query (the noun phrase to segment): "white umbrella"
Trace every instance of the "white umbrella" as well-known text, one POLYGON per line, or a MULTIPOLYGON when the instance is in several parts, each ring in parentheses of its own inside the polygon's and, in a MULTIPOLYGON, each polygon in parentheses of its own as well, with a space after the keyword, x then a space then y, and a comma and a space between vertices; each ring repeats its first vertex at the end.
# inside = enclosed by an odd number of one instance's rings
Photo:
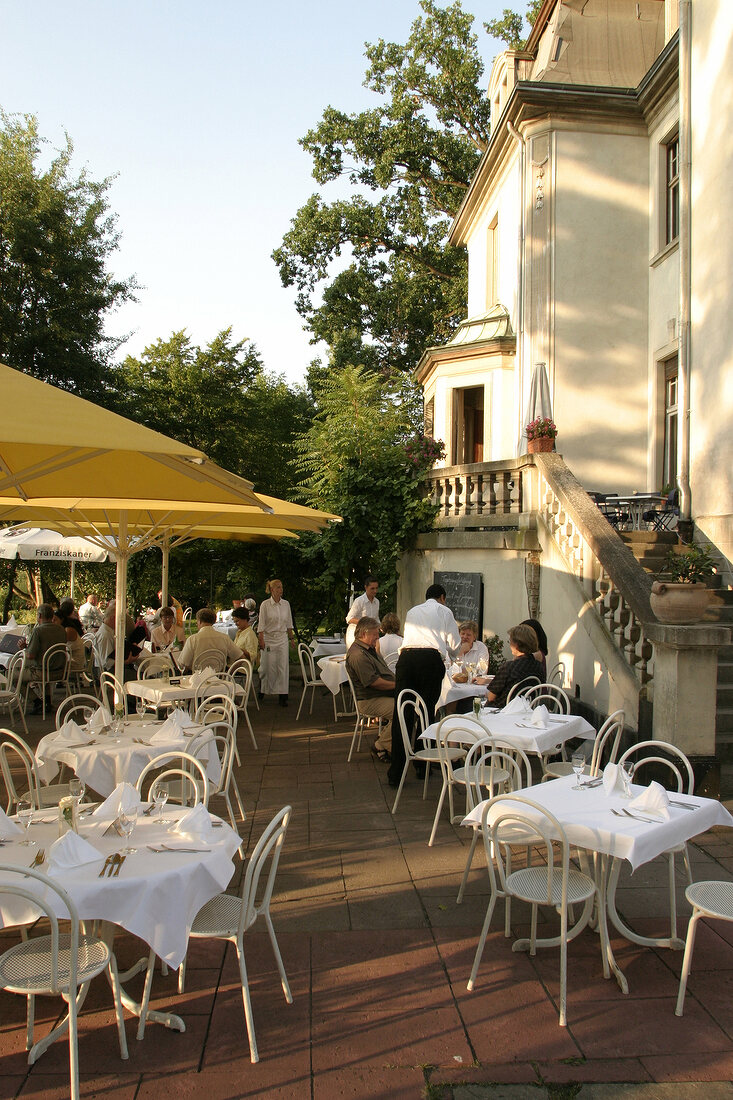
POLYGON ((532 376, 529 395, 519 440, 517 453, 521 455, 527 453, 527 445, 526 426, 539 417, 553 419, 552 404, 549 381, 545 362, 536 363, 532 376))
POLYGON ((70 596, 74 597, 75 563, 80 562, 90 562, 99 563, 109 560, 110 552, 101 545, 78 536, 63 536, 54 531, 35 527, 15 526, 0 531, 0 559, 13 559, 17 557, 24 561, 62 561, 71 563, 70 596))

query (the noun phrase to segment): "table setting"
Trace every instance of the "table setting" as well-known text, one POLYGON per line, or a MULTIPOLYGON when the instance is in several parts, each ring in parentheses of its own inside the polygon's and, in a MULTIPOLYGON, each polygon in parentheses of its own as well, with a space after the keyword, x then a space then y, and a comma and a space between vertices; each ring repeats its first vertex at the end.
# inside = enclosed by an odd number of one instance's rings
MULTIPOLYGON (((579 715, 551 714, 543 704, 533 710, 523 698, 517 697, 509 702, 502 710, 484 705, 475 717, 487 735, 508 743, 528 753, 544 755, 560 749, 568 741, 576 738, 595 739, 596 732, 589 722, 579 715)), ((456 738, 448 737, 451 742, 460 744, 460 727, 471 729, 474 719, 463 714, 444 719, 443 731, 456 728, 456 738)), ((420 739, 427 742, 435 742, 439 722, 427 726, 420 739)), ((465 741, 469 744, 474 738, 466 736, 465 741)))
POLYGON ((214 747, 211 731, 205 726, 196 724, 186 711, 175 710, 164 720, 130 720, 114 719, 100 708, 83 727, 70 719, 60 729, 41 738, 36 751, 39 777, 43 783, 50 783, 57 773, 60 764, 65 764, 90 788, 101 796, 108 796, 120 782, 127 781, 134 784, 146 765, 157 756, 166 753, 191 752, 192 746, 204 766, 209 780, 216 785, 221 775, 219 756, 214 747))

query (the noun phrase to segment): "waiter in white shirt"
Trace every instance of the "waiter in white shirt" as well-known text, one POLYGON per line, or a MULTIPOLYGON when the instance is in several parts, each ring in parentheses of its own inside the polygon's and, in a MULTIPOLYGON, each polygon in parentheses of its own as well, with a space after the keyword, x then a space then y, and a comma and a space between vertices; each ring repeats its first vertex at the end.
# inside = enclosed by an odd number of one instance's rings
MULTIPOLYGON (((410 609, 405 617, 404 636, 395 672, 395 711, 392 725, 396 732, 400 729, 397 711, 397 701, 400 691, 406 688, 414 690, 422 697, 427 709, 429 723, 433 722, 450 651, 455 649, 460 643, 459 629, 453 613, 446 605, 446 591, 441 585, 433 584, 427 588, 425 602, 410 609)), ((391 787, 398 787, 405 764, 404 746, 401 737, 393 736, 391 753, 392 759, 388 774, 388 781, 391 787)), ((408 729, 411 728, 413 717, 410 707, 405 712, 408 729)))
POLYGON ((364 593, 355 599, 347 615, 346 647, 347 651, 353 642, 356 625, 361 618, 367 617, 379 620, 379 601, 376 597, 378 582, 376 578, 370 575, 364 581, 365 589, 364 593))

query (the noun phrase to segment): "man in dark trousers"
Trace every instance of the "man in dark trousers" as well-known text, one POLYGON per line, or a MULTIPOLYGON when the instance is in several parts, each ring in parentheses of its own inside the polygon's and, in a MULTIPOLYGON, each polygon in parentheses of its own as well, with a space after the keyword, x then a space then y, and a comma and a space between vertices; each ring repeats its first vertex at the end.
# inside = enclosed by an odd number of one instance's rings
POLYGON ((363 617, 356 623, 355 638, 346 655, 346 667, 354 687, 360 713, 386 720, 386 725, 381 729, 371 753, 382 762, 390 761, 392 721, 394 706, 395 677, 376 650, 380 629, 378 620, 368 617, 363 617))
MULTIPOLYGON (((425 602, 415 606, 407 612, 404 625, 404 637, 395 671, 395 712, 392 725, 396 732, 400 730, 396 706, 400 691, 406 688, 414 690, 422 697, 427 709, 429 724, 435 720, 435 707, 438 700, 450 650, 456 649, 460 643, 458 625, 452 612, 446 605, 446 590, 440 585, 434 584, 427 588, 425 602)), ((388 781, 391 787, 398 787, 406 761, 401 733, 393 738, 391 763, 388 773, 388 781)), ((412 729, 414 711, 409 707, 405 712, 408 730, 412 729)))

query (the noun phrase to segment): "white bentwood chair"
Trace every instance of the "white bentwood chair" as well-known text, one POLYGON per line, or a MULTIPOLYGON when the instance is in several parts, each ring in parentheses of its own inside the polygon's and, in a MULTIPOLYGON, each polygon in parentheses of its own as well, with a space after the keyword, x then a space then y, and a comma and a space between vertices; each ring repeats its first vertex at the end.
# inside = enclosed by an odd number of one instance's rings
POLYGON ((24 703, 21 698, 23 687, 23 677, 25 666, 26 656, 24 651, 20 651, 11 657, 7 667, 5 686, 0 688, 0 714, 6 711, 12 721, 13 710, 18 710, 26 736, 29 736, 24 711, 24 703))
POLYGON ((676 1016, 682 1016, 685 996, 691 966, 698 921, 703 917, 724 920, 733 923, 733 882, 717 880, 705 880, 690 884, 686 890, 686 897, 693 911, 689 922, 679 989, 675 1010, 676 1016))
POLYGON ((531 687, 541 684, 539 677, 535 676, 528 676, 512 686, 507 695, 507 703, 519 695, 524 696, 531 687))
POLYGON ((12 895, 34 904, 48 923, 49 933, 25 939, 0 955, 0 988, 26 996, 28 1008, 27 1041, 29 1048, 28 1062, 32 1065, 54 1040, 68 1031, 71 1100, 79 1099, 79 1075, 77 1029, 77 1004, 81 989, 100 973, 107 971, 112 986, 121 1057, 127 1060, 128 1054, 116 960, 108 945, 95 936, 81 934, 77 910, 71 898, 56 880, 37 870, 2 864, 0 870, 2 895, 12 895), (35 999, 37 995, 61 996, 68 1006, 68 1016, 45 1037, 33 1045, 35 999), (59 931, 60 919, 65 922, 64 932, 59 931))
MULTIPOLYGON (((589 772, 590 778, 596 778, 608 763, 615 763, 619 748, 625 720, 625 711, 617 710, 608 717, 601 727, 594 741, 589 772)), ((543 781, 572 774, 572 763, 566 760, 548 761, 544 754, 542 758, 543 770, 543 781)))
POLYGON ((22 799, 30 799, 35 809, 45 808, 58 805, 60 799, 69 795, 69 783, 45 785, 40 781, 36 759, 32 750, 22 737, 9 729, 0 729, 0 771, 4 781, 6 797, 6 812, 10 813, 12 808, 22 799), (24 777, 24 783, 19 784, 18 775, 24 777))
MULTIPOLYGON (((413 745, 419 743, 420 736, 427 729, 429 722, 426 704, 420 695, 412 689, 402 689, 397 700, 397 713, 405 756, 405 762, 391 813, 395 814, 410 764, 423 764, 425 768, 423 787, 423 802, 426 798, 431 764, 440 764, 440 756, 437 747, 427 746, 414 750, 413 745)), ((463 750, 459 747, 448 749, 457 759, 463 756, 463 750)))
POLYGON ((356 694, 353 682, 347 668, 345 666, 345 672, 351 693, 356 717, 355 725, 350 746, 347 762, 351 761, 355 745, 358 753, 361 745, 362 734, 365 728, 373 725, 376 720, 377 724, 377 740, 383 724, 387 721, 385 718, 372 716, 367 714, 362 714, 356 694))
MULTIPOLYGON (((240 897, 224 893, 218 895, 205 904, 194 919, 190 934, 193 939, 211 938, 229 941, 235 945, 238 959, 244 1009, 252 1064, 259 1061, 244 949, 244 938, 260 916, 265 921, 286 1001, 292 1003, 292 995, 283 963, 270 912, 270 905, 280 858, 292 811, 291 806, 285 806, 270 821, 248 861, 240 897), (264 886, 258 902, 258 888, 261 876, 269 864, 264 886)), ((185 977, 185 959, 179 971, 179 991, 183 992, 185 977)))
POLYGON ((316 673, 314 658, 310 646, 304 643, 298 643, 298 656, 303 682, 303 689, 299 706, 295 721, 299 720, 302 707, 309 689, 311 693, 309 714, 312 714, 315 691, 322 683, 316 673))
POLYGON ((591 877, 570 866, 570 846, 561 824, 549 811, 520 794, 495 797, 484 805, 481 824, 491 885, 491 893, 467 988, 473 991, 497 898, 516 898, 531 904, 530 954, 535 956, 537 946, 560 946, 560 997, 559 1026, 566 1026, 567 944, 585 928, 596 900, 604 977, 609 978, 608 939, 605 908, 600 904, 599 890, 591 877), (537 846, 543 850, 545 862, 512 871, 506 861, 511 848, 520 844, 537 846), (544 941, 537 939, 538 909, 541 904, 554 909, 560 916, 560 935, 544 941), (581 916, 572 928, 568 928, 569 906, 584 903, 581 916), (506 844, 506 829, 511 829, 511 844, 506 844))
POLYGON ((63 691, 66 696, 69 692, 69 679, 71 658, 65 642, 50 646, 43 655, 41 662, 40 676, 33 675, 26 683, 25 700, 25 706, 27 711, 28 698, 31 687, 34 686, 41 691, 42 711, 42 717, 45 721, 47 693, 53 703, 53 692, 58 688, 63 691))

